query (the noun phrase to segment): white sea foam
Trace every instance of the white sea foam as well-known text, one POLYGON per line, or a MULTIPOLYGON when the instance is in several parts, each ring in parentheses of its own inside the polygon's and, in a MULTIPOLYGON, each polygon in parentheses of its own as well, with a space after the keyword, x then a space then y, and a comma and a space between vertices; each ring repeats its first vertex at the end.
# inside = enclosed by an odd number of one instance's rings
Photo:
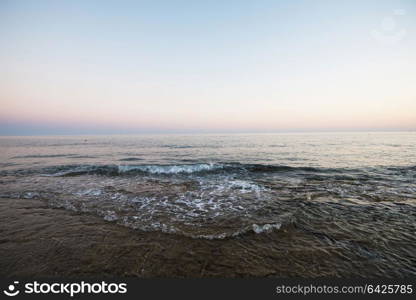
POLYGON ((254 192, 258 193, 266 189, 254 183, 248 181, 240 180, 234 180, 229 182, 231 188, 236 188, 240 190, 240 192, 245 193, 250 192, 254 192))
POLYGON ((23 198, 27 199, 31 199, 38 198, 40 197, 39 193, 35 192, 27 192, 23 194, 23 198))
MULTIPOLYGON (((273 191, 250 178, 241 178, 235 175, 221 172, 217 173, 202 174, 156 179, 144 177, 113 176, 105 177, 93 177, 89 180, 79 177, 54 178, 55 185, 64 186, 66 196, 60 197, 51 197, 54 206, 63 207, 72 210, 97 214, 108 221, 136 229, 147 231, 156 231, 179 234, 192 238, 209 239, 222 239, 231 238, 241 235, 268 232, 280 228, 280 224, 273 224, 279 220, 278 214, 265 218, 266 210, 262 210, 270 199, 273 191)), ((178 172, 217 168, 222 165, 200 164, 193 165, 159 166, 152 165, 134 166, 132 167, 156 172, 178 172)), ((132 166, 126 166, 126 171, 132 166)))
POLYGON ((258 198, 261 194, 261 193, 268 190, 266 187, 262 186, 250 181, 244 180, 239 180, 227 178, 223 178, 225 179, 221 181, 216 181, 212 182, 203 180, 200 181, 201 189, 207 191, 211 195, 222 195, 225 193, 231 197, 232 195, 236 196, 240 194, 254 193, 258 198))
POLYGON ((141 166, 122 165, 118 166, 119 173, 124 173, 136 170, 146 172, 153 174, 169 174, 188 173, 192 173, 204 171, 209 171, 223 168, 223 166, 219 164, 215 164, 209 163, 211 164, 177 165, 139 165, 141 166))
POLYGON ((106 211, 104 214, 104 220, 109 221, 114 221, 118 220, 118 217, 114 211, 106 211))
POLYGON ((281 224, 279 223, 274 223, 270 224, 264 224, 260 225, 254 224, 252 226, 253 231, 258 234, 266 232, 270 232, 274 230, 277 230, 281 228, 281 224))
POLYGON ((75 193, 75 195, 80 196, 100 196, 102 194, 102 190, 100 189, 86 189, 88 190, 79 191, 75 193))

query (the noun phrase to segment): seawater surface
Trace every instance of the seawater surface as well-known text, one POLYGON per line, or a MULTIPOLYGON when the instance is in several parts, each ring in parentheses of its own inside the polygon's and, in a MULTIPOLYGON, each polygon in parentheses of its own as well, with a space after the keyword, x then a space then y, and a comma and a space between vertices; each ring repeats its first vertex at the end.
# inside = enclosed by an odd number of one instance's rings
POLYGON ((263 235, 270 247, 279 240, 271 238, 271 233, 294 227, 319 237, 319 244, 312 247, 343 247, 353 254, 379 260, 379 268, 388 270, 389 265, 406 274, 416 275, 416 237, 416 132, 319 133, 188 135, 76 136, 42 137, 0 137, 0 198, 37 198, 46 200, 50 206, 98 215, 110 222, 145 231, 158 231, 185 236, 196 239, 227 239, 250 235, 263 235))

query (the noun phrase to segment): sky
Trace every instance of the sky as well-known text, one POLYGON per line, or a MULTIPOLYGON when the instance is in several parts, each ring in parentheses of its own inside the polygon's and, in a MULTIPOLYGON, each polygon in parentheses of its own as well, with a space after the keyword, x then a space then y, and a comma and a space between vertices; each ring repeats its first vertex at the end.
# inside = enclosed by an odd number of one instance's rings
POLYGON ((416 130, 416 1, 232 1, 18 1, 0 0, 0 135, 71 134, 117 133, 228 132, 333 131, 342 130, 416 130))

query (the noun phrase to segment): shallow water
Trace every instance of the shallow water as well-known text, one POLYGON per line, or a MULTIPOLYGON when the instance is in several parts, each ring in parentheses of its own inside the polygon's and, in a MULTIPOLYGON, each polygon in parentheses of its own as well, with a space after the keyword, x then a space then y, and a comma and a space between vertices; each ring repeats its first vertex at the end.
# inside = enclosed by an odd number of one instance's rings
MULTIPOLYGON (((197 239, 230 239, 250 234, 265 235, 294 226, 319 237, 323 248, 336 245, 370 258, 387 256, 391 260, 398 255, 408 257, 397 263, 398 268, 415 275, 416 213, 416 132, 401 132, 397 133, 342 133, 219 135, 173 135, 49 137, 0 137, 0 198, 44 198, 51 206, 97 215, 109 221, 140 230, 173 233, 197 239)), ((388 268, 384 257, 379 265, 388 268)), ((269 247, 280 241, 268 240, 269 247)))

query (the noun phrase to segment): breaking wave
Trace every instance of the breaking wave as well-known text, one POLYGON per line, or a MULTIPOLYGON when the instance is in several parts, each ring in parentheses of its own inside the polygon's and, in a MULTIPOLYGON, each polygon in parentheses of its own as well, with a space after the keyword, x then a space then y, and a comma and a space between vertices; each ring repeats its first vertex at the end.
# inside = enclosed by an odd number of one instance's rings
MULTIPOLYGON (((377 167, 356 169, 350 168, 333 168, 311 167, 307 166, 301 167, 282 165, 248 164, 234 163, 203 163, 162 165, 156 164, 141 164, 81 165, 62 165, 39 168, 35 168, 12 170, 4 170, 0 171, 0 175, 16 175, 41 174, 45 176, 68 176, 91 175, 106 175, 108 176, 150 174, 170 175, 179 174, 216 173, 257 173, 261 174, 266 173, 283 173, 308 176, 313 179, 324 180, 329 176, 338 176, 338 179, 354 179, 357 175, 362 179, 371 178, 375 179, 380 175, 403 175, 412 177, 416 177, 416 166, 399 167, 394 166, 386 167, 377 167)), ((127 158, 120 161, 131 161, 140 160, 140 158, 127 158)))
MULTIPOLYGON (((71 165, 52 167, 43 170, 45 175, 54 176, 75 176, 87 174, 106 175, 117 176, 115 175, 141 174, 145 173, 150 174, 183 174, 204 173, 227 172, 251 172, 255 173, 259 172, 263 173, 276 172, 289 172, 293 171, 314 172, 328 172, 328 170, 322 170, 310 167, 302 167, 280 166, 253 164, 225 163, 198 163, 194 164, 157 165, 71 165)), ((329 170, 331 172, 338 172, 335 170, 329 170)))
POLYGON ((221 169, 225 166, 219 164, 191 164, 187 165, 147 165, 131 166, 127 165, 123 166, 123 165, 118 166, 118 173, 125 173, 135 171, 145 172, 153 174, 167 174, 190 173, 195 173, 205 171, 209 171, 221 169))

